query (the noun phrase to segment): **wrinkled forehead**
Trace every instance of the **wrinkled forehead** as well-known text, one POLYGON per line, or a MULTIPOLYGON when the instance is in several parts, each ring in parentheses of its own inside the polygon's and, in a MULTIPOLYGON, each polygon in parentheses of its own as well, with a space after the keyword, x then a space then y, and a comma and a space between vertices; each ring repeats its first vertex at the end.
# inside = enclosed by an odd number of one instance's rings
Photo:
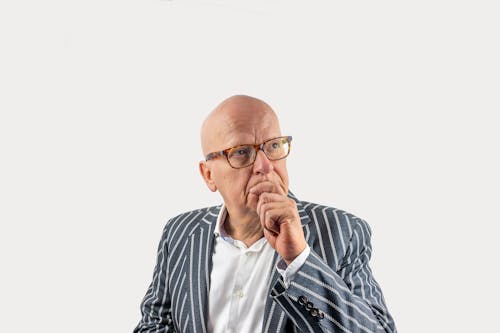
POLYGON ((268 113, 246 115, 242 115, 241 117, 226 119, 219 131, 219 137, 217 138, 222 147, 230 147, 242 144, 256 144, 281 135, 278 119, 276 118, 275 114, 271 112, 266 112, 268 113))
POLYGON ((256 144, 281 135, 279 123, 277 116, 272 109, 238 109, 227 112, 222 112, 215 114, 213 118, 209 119, 202 138, 202 146, 205 154, 216 151, 243 144, 256 144))

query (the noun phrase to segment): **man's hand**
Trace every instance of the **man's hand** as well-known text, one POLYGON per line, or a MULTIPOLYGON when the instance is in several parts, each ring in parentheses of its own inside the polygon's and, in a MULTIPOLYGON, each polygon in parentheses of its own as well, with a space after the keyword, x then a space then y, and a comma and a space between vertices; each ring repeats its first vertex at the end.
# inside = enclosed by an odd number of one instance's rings
POLYGON ((296 204, 294 200, 287 197, 282 188, 269 181, 264 181, 254 186, 249 192, 258 196, 257 213, 259 215, 265 236, 271 245, 281 256, 285 261, 288 266, 307 246, 304 236, 296 204))

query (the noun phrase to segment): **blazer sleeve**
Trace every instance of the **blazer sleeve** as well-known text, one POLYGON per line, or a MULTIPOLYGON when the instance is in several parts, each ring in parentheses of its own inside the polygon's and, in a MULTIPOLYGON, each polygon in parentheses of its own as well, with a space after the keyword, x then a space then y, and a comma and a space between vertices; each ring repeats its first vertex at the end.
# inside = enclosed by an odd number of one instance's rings
POLYGON ((352 235, 346 253, 337 272, 325 262, 313 249, 303 265, 298 271, 287 288, 280 278, 273 289, 271 295, 287 314, 297 327, 304 332, 350 332, 354 333, 381 332, 392 333, 396 332, 395 324, 387 309, 380 287, 373 277, 369 264, 371 255, 370 230, 368 224, 362 220, 358 220, 354 226, 352 235))
POLYGON ((171 313, 171 301, 168 288, 166 283, 168 279, 168 269, 167 260, 168 256, 167 237, 167 228, 169 224, 168 222, 163 231, 162 238, 159 244, 157 254, 157 259, 153 275, 153 279, 141 304, 141 309, 142 317, 139 323, 133 332, 136 333, 166 333, 175 332, 174 326, 171 313))

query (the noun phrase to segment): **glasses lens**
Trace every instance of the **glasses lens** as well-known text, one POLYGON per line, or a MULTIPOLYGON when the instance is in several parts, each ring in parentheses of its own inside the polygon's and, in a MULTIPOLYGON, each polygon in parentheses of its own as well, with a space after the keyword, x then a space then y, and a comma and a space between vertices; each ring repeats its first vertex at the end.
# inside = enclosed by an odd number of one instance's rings
POLYGON ((249 165, 253 163, 255 159, 255 151, 254 147, 250 146, 240 146, 232 149, 227 153, 228 160, 232 167, 237 168, 241 168, 249 165))
POLYGON ((282 138, 277 138, 269 141, 265 143, 264 147, 264 151, 267 157, 271 160, 276 160, 281 159, 285 157, 289 154, 290 149, 290 145, 288 140, 287 137, 280 137, 282 138))

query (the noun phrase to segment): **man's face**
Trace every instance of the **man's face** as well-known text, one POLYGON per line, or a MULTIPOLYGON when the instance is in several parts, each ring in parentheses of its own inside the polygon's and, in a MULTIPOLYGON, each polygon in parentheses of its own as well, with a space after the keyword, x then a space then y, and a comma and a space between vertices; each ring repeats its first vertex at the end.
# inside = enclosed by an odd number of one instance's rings
MULTIPOLYGON (((210 176, 216 188, 222 196, 227 207, 255 214, 258 200, 258 194, 249 193, 252 187, 262 192, 288 193, 288 176, 286 166, 286 159, 270 161, 262 150, 258 150, 254 165, 238 169, 232 168, 224 155, 206 162, 206 167, 210 169, 210 176)), ((267 140, 281 136, 279 124, 274 113, 264 110, 256 110, 252 112, 228 113, 216 121, 217 128, 213 130, 209 142, 210 152, 218 151, 244 144, 259 144, 267 140)))

